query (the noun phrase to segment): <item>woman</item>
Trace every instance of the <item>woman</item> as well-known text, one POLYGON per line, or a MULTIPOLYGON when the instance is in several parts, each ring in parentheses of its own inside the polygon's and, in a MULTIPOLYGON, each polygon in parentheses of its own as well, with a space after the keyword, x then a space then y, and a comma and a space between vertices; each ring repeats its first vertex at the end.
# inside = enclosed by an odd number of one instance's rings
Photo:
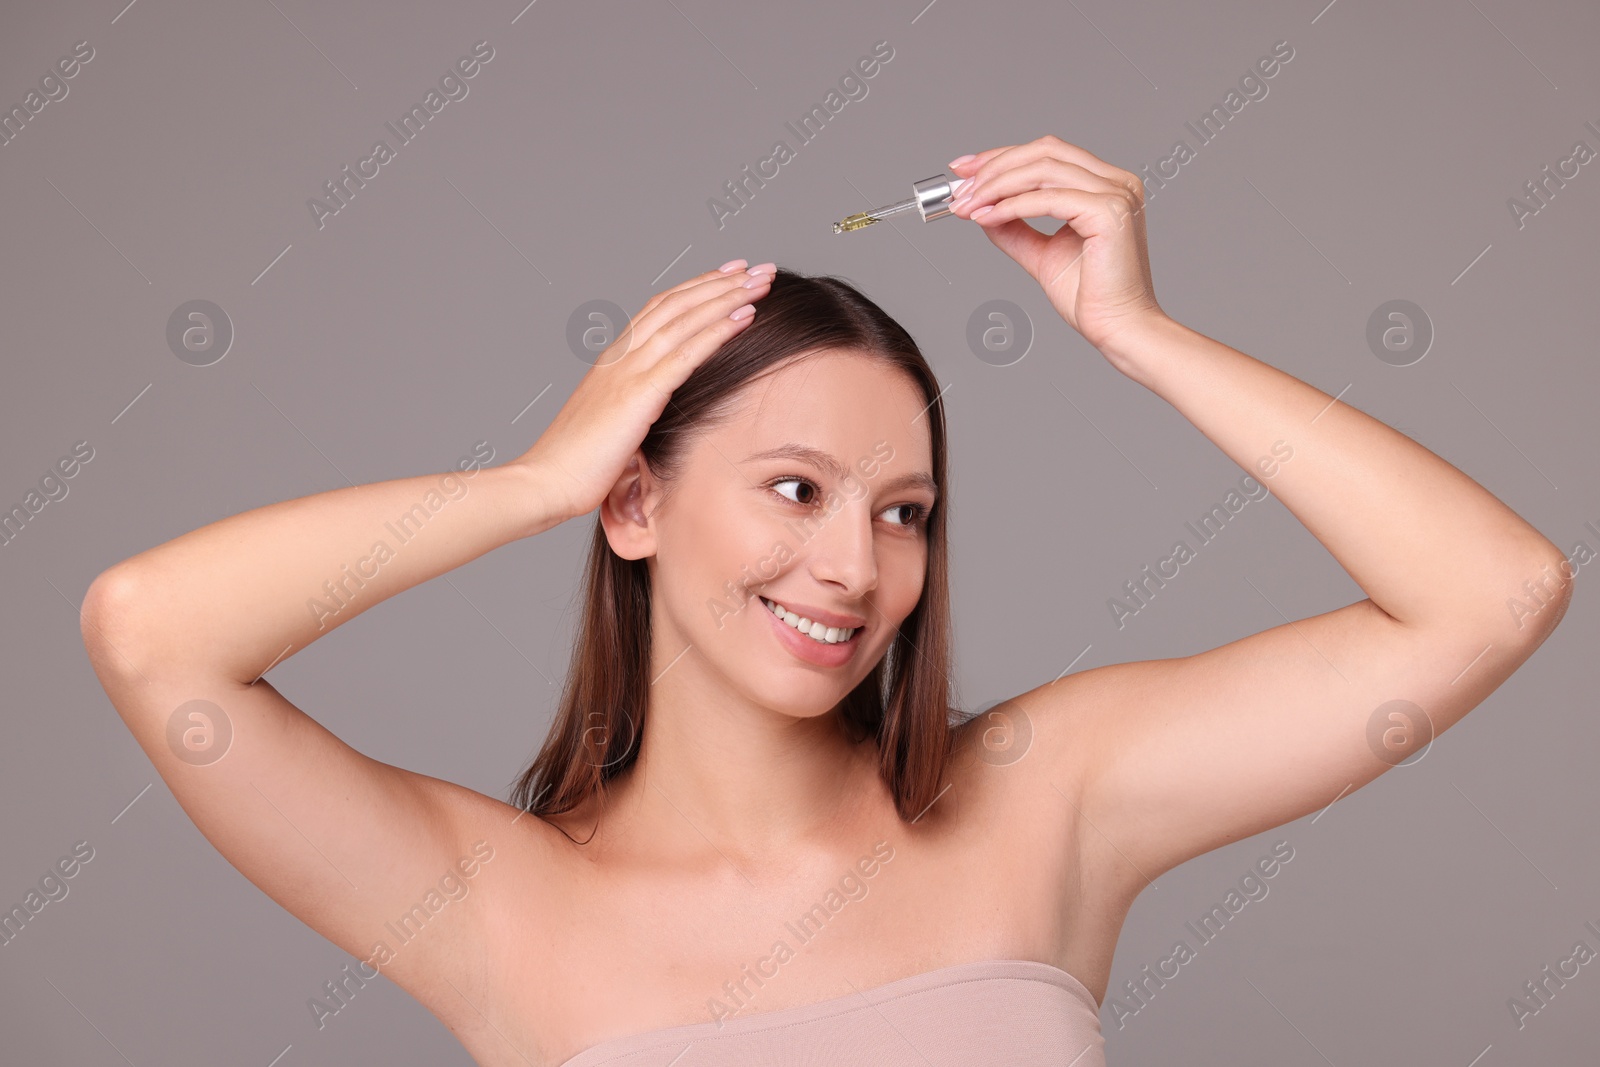
POLYGON ((1028 740, 998 757, 984 736, 995 720, 949 718, 943 412, 933 375, 905 332, 846 284, 732 262, 653 296, 523 457, 473 475, 399 479, 273 504, 207 526, 111 567, 91 585, 82 613, 85 642, 110 699, 199 829, 237 869, 292 913, 364 963, 343 984, 384 973, 442 1018, 481 1064, 713 1064, 791 1062, 906 1064, 1103 1062, 1097 1015, 1121 922, 1142 886, 1182 861, 1304 815, 1365 784, 1468 713, 1528 658, 1563 614, 1571 588, 1548 584, 1561 552, 1483 488, 1425 448, 1324 393, 1169 319, 1153 295, 1138 178, 1050 135, 953 161, 953 172, 976 180, 953 207, 1035 278, 1060 314, 1125 375, 1166 399, 1242 467, 1261 476, 1368 593, 1368 599, 1187 657, 1084 670, 1021 694, 1000 709, 1028 740), (260 674, 363 610, 497 547, 598 509, 582 633, 550 740, 516 786, 513 804, 362 757, 283 698, 260 674), (1531 618, 1506 611, 1531 578, 1547 593, 1531 618), (1048 237, 1024 220, 1046 215, 1065 223, 1048 237))

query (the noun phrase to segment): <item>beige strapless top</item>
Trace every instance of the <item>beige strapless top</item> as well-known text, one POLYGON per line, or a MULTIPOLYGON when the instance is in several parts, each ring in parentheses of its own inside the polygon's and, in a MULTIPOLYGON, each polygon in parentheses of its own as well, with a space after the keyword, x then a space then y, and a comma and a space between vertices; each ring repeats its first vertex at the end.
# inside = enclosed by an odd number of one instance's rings
POLYGON ((1068 972, 1046 963, 1020 960, 986 960, 953 965, 812 1004, 661 1029, 601 1042, 565 1062, 561 1067, 899 1067, 970 1067, 993 1064, 1009 1067, 1105 1067, 1097 1003, 1090 991, 1068 972))

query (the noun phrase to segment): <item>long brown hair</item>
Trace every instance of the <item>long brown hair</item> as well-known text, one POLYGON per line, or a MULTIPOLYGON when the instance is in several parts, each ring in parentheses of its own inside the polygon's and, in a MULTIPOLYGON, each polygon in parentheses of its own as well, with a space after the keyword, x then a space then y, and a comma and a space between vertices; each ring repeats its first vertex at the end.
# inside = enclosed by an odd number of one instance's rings
MULTIPOLYGON (((652 473, 669 484, 680 470, 692 437, 727 414, 739 387, 788 358, 821 349, 850 349, 907 372, 925 396, 937 499, 926 521, 927 567, 922 595, 880 662, 837 706, 844 725, 854 740, 876 737, 881 777, 891 791, 900 818, 910 821, 936 798, 952 745, 949 613, 946 518, 948 496, 944 414, 935 375, 907 331, 849 283, 833 276, 808 276, 779 268, 753 322, 699 366, 676 391, 640 446, 652 473)), ((596 517, 584 584, 584 609, 558 711, 541 750, 516 781, 510 802, 541 817, 572 810, 636 760, 650 691, 650 582, 645 559, 627 560, 614 553, 596 517)), ((745 587, 740 601, 755 595, 745 587)))

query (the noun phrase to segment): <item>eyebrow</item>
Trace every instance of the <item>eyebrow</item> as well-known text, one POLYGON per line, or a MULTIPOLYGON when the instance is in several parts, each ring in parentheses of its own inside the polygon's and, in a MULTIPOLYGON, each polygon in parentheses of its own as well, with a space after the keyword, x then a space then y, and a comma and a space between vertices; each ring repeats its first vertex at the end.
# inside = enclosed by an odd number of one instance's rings
MULTIPOLYGON (((854 473, 832 455, 820 449, 796 443, 790 443, 748 455, 743 462, 773 459, 795 459, 809 463, 842 481, 854 473)), ((895 476, 879 484, 886 491, 897 491, 904 488, 920 488, 937 497, 939 489, 930 473, 920 471, 895 476)))

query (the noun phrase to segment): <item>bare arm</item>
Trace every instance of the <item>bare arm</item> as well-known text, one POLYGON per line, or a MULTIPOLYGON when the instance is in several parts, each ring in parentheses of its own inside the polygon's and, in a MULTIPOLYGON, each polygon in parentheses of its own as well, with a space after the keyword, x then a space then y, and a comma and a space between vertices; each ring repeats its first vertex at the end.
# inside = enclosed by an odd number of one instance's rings
POLYGON ((1138 176, 1048 134, 1024 145, 994 148, 950 165, 971 182, 951 208, 953 215, 978 221, 986 236, 1038 280, 1055 308, 1121 372, 1168 401, 1239 466, 1261 477, 1368 594, 1367 599, 1321 615, 1281 625, 1194 656, 1103 667, 1025 692, 1017 701, 1038 725, 1040 757, 1017 777, 1069 781, 1087 862, 1133 887, 1192 856, 1314 811, 1401 761, 1480 703, 1529 657, 1560 619, 1571 595, 1561 553, 1551 542, 1469 477, 1409 438, 1298 379, 1169 319, 1155 300, 1145 237, 1145 190, 1138 176), (1067 223, 1046 237, 1025 221, 1043 214, 1067 223))
POLYGON ((265 669, 389 597, 520 537, 539 532, 561 521, 546 482, 535 468, 516 462, 465 474, 428 475, 339 489, 254 509, 213 523, 121 562, 96 578, 85 599, 81 628, 95 671, 127 726, 200 831, 237 869, 287 910, 362 961, 372 958, 375 945, 401 943, 384 925, 398 921, 434 891, 436 900, 462 894, 431 921, 454 929, 454 935, 419 938, 391 961, 375 957, 372 964, 412 988, 443 976, 471 985, 446 959, 476 927, 470 882, 496 850, 538 848, 551 828, 532 817, 512 826, 512 808, 468 789, 370 759, 348 746, 258 678, 265 669))
POLYGON ((1407 758, 1478 705, 1527 659, 1560 620, 1571 595, 1557 547, 1471 478, 1411 439, 1302 381, 1168 319, 1124 338, 1124 348, 1106 355, 1124 372, 1168 401, 1239 465, 1263 481, 1365 590, 1368 598, 1340 609, 1274 627, 1195 656, 1101 667, 1023 696, 1061 717, 1051 724, 1059 760, 1080 743, 1086 769, 1084 842, 1138 884, 1190 857, 1317 810, 1407 758), (1409 721, 1398 699, 1417 706, 1426 720, 1409 721), (1543 589, 1536 600, 1523 583, 1543 589))
POLYGON ((451 570, 505 543, 543 531, 561 521, 533 469, 518 462, 468 473, 425 475, 339 489, 262 507, 215 522, 125 560, 96 580, 94 604, 122 586, 138 586, 137 605, 126 596, 109 598, 159 621, 159 625, 137 625, 113 645, 131 657, 197 664, 226 680, 246 685, 300 649, 382 601, 451 570))
POLYGON ((1415 630, 1451 630, 1467 625, 1499 642, 1507 640, 1506 625, 1538 643, 1549 630, 1519 621, 1507 611, 1507 597, 1527 598, 1521 582, 1537 574, 1541 563, 1564 558, 1557 546, 1470 477, 1411 438, 1295 377, 1167 318, 1126 340, 1124 351, 1107 354, 1123 372, 1170 403, 1242 468, 1261 478, 1393 622, 1415 630))
POLYGON ((537 909, 539 892, 520 873, 541 874, 566 841, 552 825, 474 791, 372 760, 346 745, 259 678, 268 668, 389 597, 513 541, 593 510, 615 485, 672 393, 702 361, 749 322, 750 310, 732 312, 765 294, 772 278, 728 266, 657 293, 594 364, 535 446, 514 462, 472 474, 427 475, 329 491, 228 517, 123 561, 95 578, 83 602, 82 633, 95 671, 123 720, 194 823, 231 864, 287 910, 360 960, 370 961, 432 1008, 473 1003, 457 1013, 467 1026, 487 1026, 475 1005, 492 1001, 486 973, 484 893, 470 893, 470 881, 503 850, 535 853, 497 901, 512 909, 537 909), (398 947, 404 917, 450 930, 406 940, 391 962, 375 946, 398 947))

